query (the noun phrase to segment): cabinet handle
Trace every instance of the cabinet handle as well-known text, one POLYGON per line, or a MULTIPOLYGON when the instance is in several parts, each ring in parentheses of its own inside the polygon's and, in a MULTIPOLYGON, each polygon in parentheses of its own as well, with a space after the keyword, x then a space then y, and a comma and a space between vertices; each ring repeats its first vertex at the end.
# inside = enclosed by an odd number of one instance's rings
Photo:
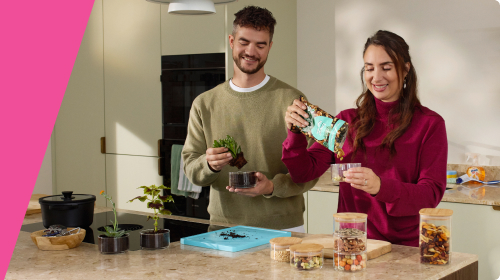
POLYGON ((157 145, 158 155, 160 157, 162 157, 162 153, 161 155, 162 149, 162 139, 160 139, 157 141, 157 145))
POLYGON ((500 206, 492 206, 494 210, 500 211, 500 206))
POLYGON ((100 139, 101 149, 101 153, 104 154, 106 153, 106 144, 105 137, 101 137, 100 139))
POLYGON ((158 158, 158 172, 159 176, 164 176, 164 172, 163 171, 165 166, 164 162, 164 158, 160 158, 162 157, 158 158))

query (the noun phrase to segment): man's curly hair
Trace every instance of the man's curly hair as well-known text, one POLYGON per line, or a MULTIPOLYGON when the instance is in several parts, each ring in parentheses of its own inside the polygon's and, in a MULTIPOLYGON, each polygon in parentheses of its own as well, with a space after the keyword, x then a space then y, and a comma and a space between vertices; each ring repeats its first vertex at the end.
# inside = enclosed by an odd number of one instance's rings
POLYGON ((262 8, 254 6, 247 6, 235 14, 235 19, 233 22, 233 28, 232 35, 235 36, 237 27, 252 27, 258 31, 263 30, 267 30, 270 34, 270 40, 271 42, 274 32, 274 26, 276 25, 276 21, 271 12, 265 8, 262 8))

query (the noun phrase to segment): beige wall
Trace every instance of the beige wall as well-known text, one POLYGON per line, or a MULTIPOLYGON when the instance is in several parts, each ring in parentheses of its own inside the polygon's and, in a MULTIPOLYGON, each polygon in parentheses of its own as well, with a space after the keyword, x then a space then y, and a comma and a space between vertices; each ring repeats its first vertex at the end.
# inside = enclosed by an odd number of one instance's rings
POLYGON ((169 14, 168 11, 168 5, 161 5, 161 43, 162 55, 178 55, 189 54, 212 53, 220 53, 225 51, 225 5, 215 5, 216 13, 208 15, 196 15, 198 16, 169 14))
POLYGON ((334 6, 334 1, 315 1, 321 5, 311 5, 311 0, 297 0, 297 88, 303 92, 313 104, 317 104, 322 109, 332 114, 336 113, 335 102, 335 87, 336 83, 335 62, 335 42, 334 29, 335 25, 334 6))
POLYGON ((499 123, 500 119, 500 66, 500 4, 492 0, 429 0, 409 1, 391 0, 381 1, 359 0, 335 0, 336 71, 337 77, 336 106, 337 110, 353 107, 353 102, 361 90, 359 72, 362 66, 362 49, 367 38, 379 29, 389 30, 402 36, 410 46, 410 53, 419 78, 419 94, 423 105, 437 112, 445 119, 449 144, 448 162, 453 163, 463 163, 465 159, 464 152, 477 152, 483 154, 480 164, 489 165, 500 165, 499 123))

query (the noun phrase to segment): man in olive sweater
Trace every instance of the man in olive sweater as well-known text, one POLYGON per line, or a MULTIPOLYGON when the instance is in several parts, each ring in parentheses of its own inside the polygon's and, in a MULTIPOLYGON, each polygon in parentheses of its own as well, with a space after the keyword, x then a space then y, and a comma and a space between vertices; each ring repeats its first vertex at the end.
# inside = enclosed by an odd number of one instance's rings
POLYGON ((272 38, 276 21, 267 9, 249 6, 236 13, 232 33, 229 37, 229 42, 232 49, 234 64, 234 73, 233 78, 202 94, 194 100, 190 113, 187 138, 182 153, 185 174, 192 183, 201 186, 211 186, 210 199, 208 210, 211 222, 219 222, 293 231, 304 231, 303 213, 305 209, 303 194, 314 186, 318 179, 305 183, 297 184, 292 181, 287 169, 281 160, 282 143, 287 138, 287 129, 284 116, 288 106, 303 93, 274 77, 265 74, 263 67, 273 43, 272 38), (248 163, 240 170, 227 164, 233 158, 226 148, 212 148, 214 141, 225 137, 231 135, 239 145, 248 163), (257 171, 257 183, 254 188, 244 189, 236 189, 228 187, 229 173, 235 171, 257 171))

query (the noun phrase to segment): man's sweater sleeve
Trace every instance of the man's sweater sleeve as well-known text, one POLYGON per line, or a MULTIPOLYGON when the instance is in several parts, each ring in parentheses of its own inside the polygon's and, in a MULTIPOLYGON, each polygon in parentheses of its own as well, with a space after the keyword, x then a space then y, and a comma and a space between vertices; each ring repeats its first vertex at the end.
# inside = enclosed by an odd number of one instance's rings
POLYGON ((282 161, 288 168, 289 174, 278 174, 273 180, 275 189, 272 196, 285 197, 295 195, 306 192, 314 186, 321 175, 329 168, 333 153, 318 143, 314 143, 308 150, 307 147, 308 143, 305 136, 300 133, 294 133, 288 130, 288 136, 283 145, 282 161))
POLYGON ((188 179, 194 184, 200 186, 209 186, 218 178, 219 173, 213 171, 209 168, 206 156, 207 145, 205 141, 205 136, 202 118, 195 99, 195 101, 191 109, 188 125, 188 131, 186 140, 182 151, 182 155, 184 163, 184 172, 188 179))
POLYGON ((392 216, 404 216, 413 215, 423 208, 433 208, 437 206, 443 197, 446 186, 446 177, 448 145, 444 120, 441 119, 438 123, 432 124, 426 132, 420 151, 419 168, 419 177, 416 184, 402 182, 393 178, 381 177, 381 187, 379 193, 374 197, 378 200, 385 203, 388 214, 392 216))

